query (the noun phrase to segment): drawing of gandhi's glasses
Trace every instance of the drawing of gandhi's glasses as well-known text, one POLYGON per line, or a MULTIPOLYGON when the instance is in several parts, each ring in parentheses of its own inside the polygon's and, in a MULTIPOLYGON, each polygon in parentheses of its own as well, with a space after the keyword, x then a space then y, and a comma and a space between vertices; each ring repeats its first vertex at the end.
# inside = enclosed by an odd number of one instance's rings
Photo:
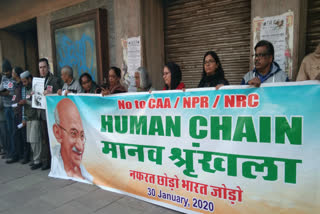
POLYGON ((86 139, 84 132, 84 131, 79 132, 77 129, 73 128, 72 128, 68 131, 59 124, 57 124, 60 128, 66 132, 71 138, 75 140, 79 138, 81 141, 85 143, 86 139))

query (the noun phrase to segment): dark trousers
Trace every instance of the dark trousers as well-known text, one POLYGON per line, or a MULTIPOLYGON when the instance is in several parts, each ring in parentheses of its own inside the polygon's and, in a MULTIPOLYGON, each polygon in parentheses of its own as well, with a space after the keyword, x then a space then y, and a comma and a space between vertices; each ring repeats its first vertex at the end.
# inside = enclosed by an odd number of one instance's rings
POLYGON ((6 121, 0 121, 0 143, 4 152, 8 153, 9 148, 9 144, 7 134, 8 134, 7 132, 7 128, 6 121))
POLYGON ((30 160, 31 148, 31 147, 30 143, 29 143, 25 141, 25 143, 23 147, 23 151, 22 158, 25 160, 30 160))
POLYGON ((13 158, 16 159, 21 159, 28 160, 30 155, 30 144, 27 144, 26 137, 26 127, 22 127, 21 129, 16 129, 14 136, 15 144, 15 150, 13 154, 13 158))
POLYGON ((6 119, 6 131, 8 139, 8 155, 11 159, 15 150, 14 134, 15 128, 14 117, 14 113, 12 107, 4 107, 4 111, 6 119))
POLYGON ((49 141, 48 133, 47 122, 46 120, 41 120, 41 141, 42 145, 41 154, 41 162, 44 164, 49 164, 51 161, 51 157, 49 141))

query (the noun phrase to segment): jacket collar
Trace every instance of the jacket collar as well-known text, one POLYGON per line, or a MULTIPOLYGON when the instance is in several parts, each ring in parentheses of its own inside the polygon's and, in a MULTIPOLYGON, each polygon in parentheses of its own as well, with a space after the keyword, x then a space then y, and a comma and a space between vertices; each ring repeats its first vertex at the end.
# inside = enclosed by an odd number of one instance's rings
POLYGON ((270 67, 270 71, 265 75, 262 75, 258 72, 256 68, 254 68, 253 72, 257 74, 256 75, 262 76, 264 77, 275 74, 276 73, 280 70, 281 70, 279 65, 274 61, 274 63, 273 61, 270 67))

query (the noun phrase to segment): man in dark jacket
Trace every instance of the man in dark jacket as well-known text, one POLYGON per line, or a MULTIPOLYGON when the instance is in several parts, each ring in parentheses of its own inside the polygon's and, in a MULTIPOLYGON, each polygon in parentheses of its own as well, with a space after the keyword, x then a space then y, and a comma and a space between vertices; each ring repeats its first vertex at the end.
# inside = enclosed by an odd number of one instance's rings
MULTIPOLYGON (((58 90, 62 88, 63 83, 61 79, 53 75, 49 70, 49 64, 47 59, 42 57, 39 61, 39 72, 41 77, 46 79, 45 80, 44 90, 44 95, 55 93, 57 93, 58 90)), ((50 168, 51 155, 50 154, 49 139, 48 135, 47 126, 46 115, 45 110, 40 110, 39 113, 39 117, 41 122, 41 126, 42 140, 41 139, 42 147, 41 154, 42 170, 45 170, 50 168)))

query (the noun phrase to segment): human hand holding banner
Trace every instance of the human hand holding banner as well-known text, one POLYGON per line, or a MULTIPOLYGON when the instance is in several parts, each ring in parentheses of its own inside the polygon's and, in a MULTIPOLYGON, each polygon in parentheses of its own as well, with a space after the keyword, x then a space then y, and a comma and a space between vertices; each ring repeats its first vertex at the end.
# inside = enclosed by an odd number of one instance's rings
POLYGON ((320 207, 316 199, 320 197, 320 191, 316 188, 319 184, 318 155, 320 148, 318 143, 320 114, 318 110, 320 85, 316 84, 304 85, 297 83, 282 83, 257 88, 241 87, 224 87, 217 91, 213 89, 197 89, 184 92, 178 91, 166 91, 151 93, 131 93, 102 97, 98 95, 47 96, 47 117, 52 157, 52 167, 49 176, 96 184, 105 189, 122 193, 183 212, 220 213, 272 213, 277 210, 282 213, 315 213, 320 207), (298 94, 304 95, 297 99, 298 94))

